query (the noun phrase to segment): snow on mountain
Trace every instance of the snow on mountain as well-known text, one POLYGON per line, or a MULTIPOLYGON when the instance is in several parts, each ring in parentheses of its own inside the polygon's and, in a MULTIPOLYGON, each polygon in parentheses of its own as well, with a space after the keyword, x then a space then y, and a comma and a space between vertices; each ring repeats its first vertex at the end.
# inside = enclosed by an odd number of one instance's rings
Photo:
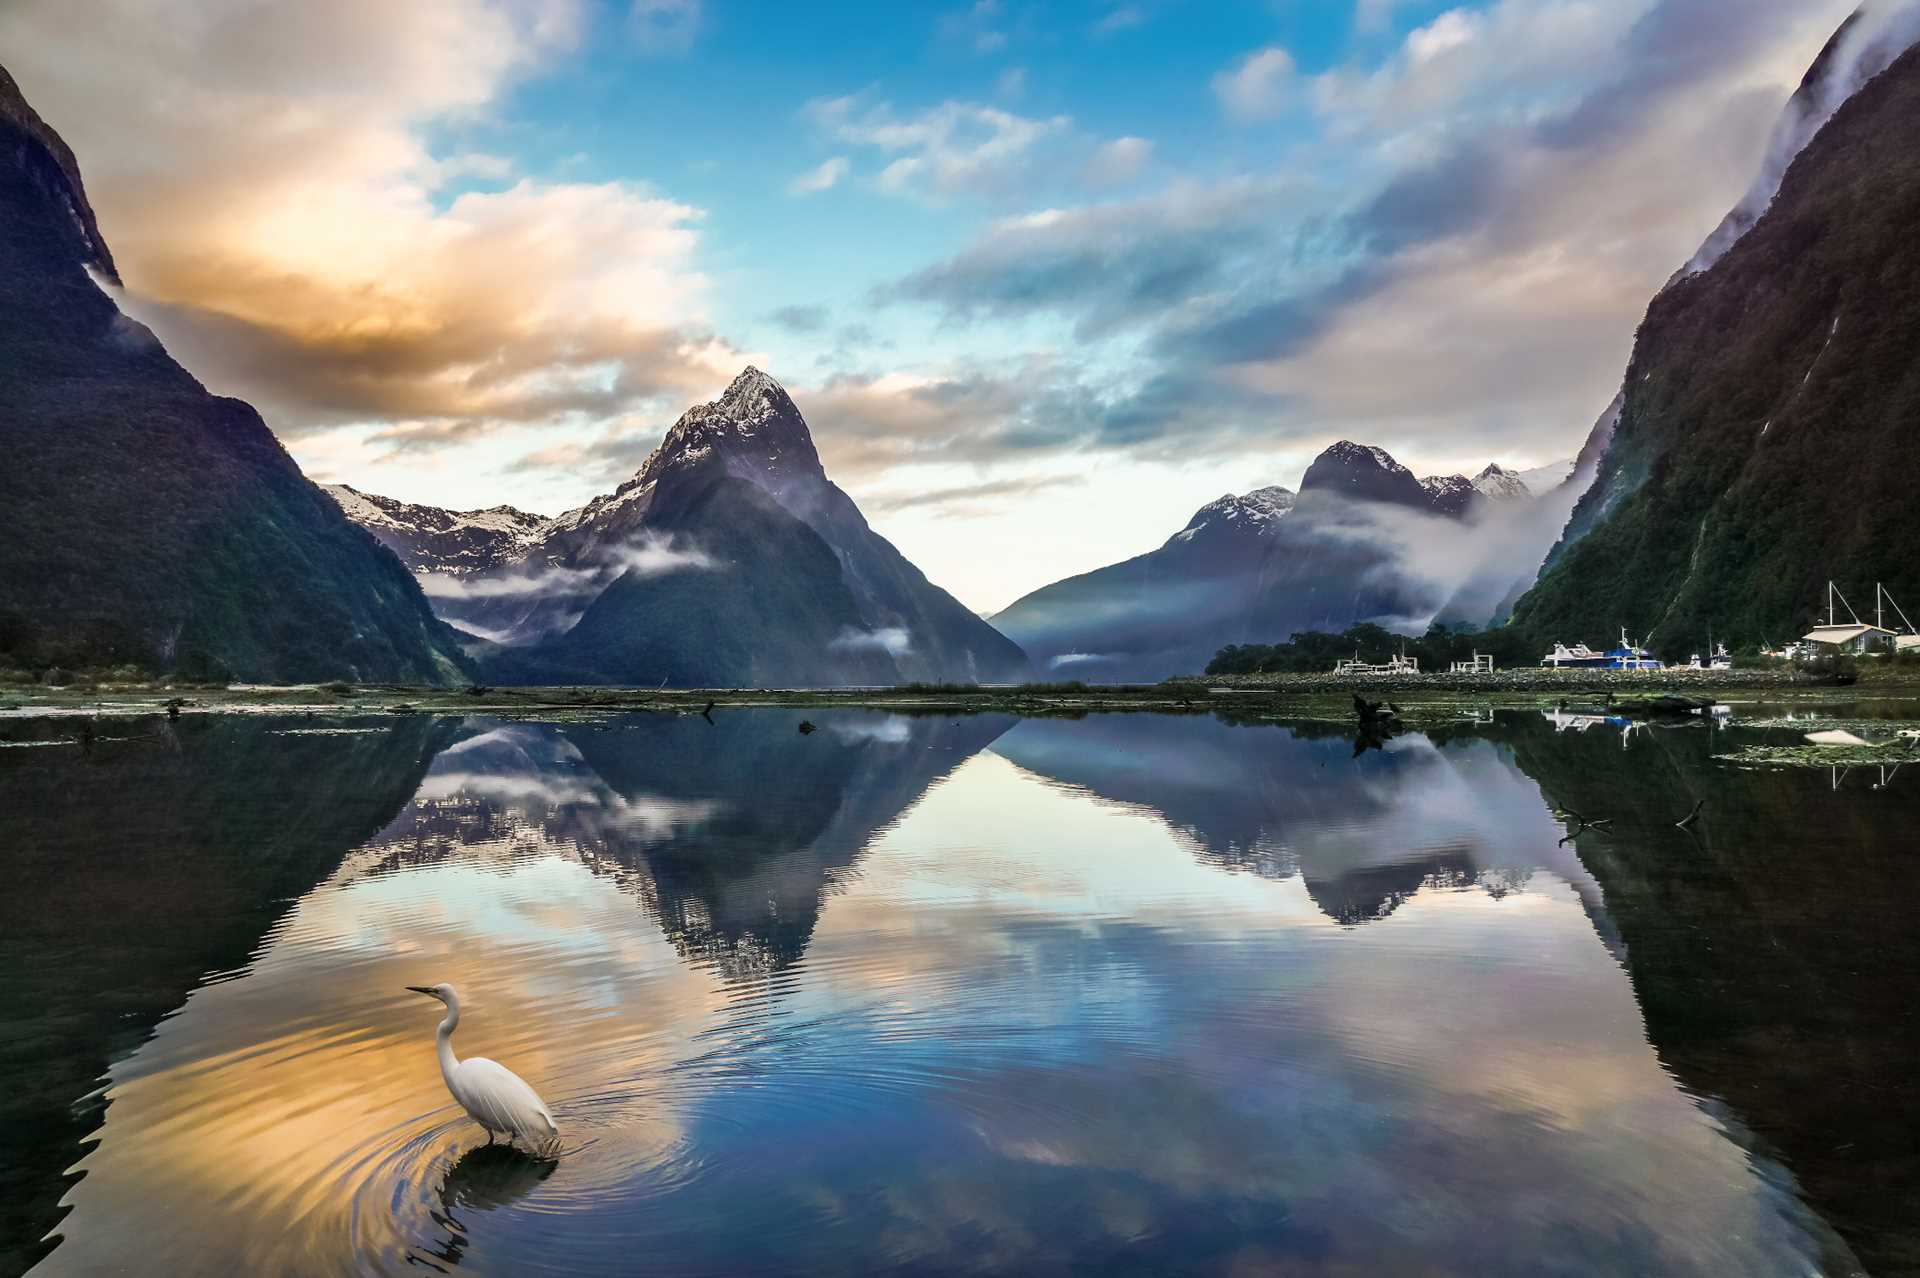
POLYGON ((1458 517, 1467 514, 1480 495, 1474 483, 1461 474, 1422 477, 1419 482, 1433 510, 1441 514, 1458 517))
POLYGON ((1259 488, 1242 495, 1226 494, 1196 511, 1186 527, 1174 535, 1173 540, 1191 540, 1209 528, 1265 534, 1295 506, 1295 495, 1288 489, 1276 485, 1259 488))
POLYGON ((1519 473, 1496 464, 1490 464, 1473 478, 1472 487, 1484 497, 1492 501, 1501 502, 1526 499, 1534 495, 1532 490, 1519 473))
POLYGON ((366 529, 396 553, 416 575, 448 574, 463 577, 521 559, 544 538, 553 520, 506 505, 471 511, 454 511, 366 493, 344 484, 321 486, 349 518, 366 529))

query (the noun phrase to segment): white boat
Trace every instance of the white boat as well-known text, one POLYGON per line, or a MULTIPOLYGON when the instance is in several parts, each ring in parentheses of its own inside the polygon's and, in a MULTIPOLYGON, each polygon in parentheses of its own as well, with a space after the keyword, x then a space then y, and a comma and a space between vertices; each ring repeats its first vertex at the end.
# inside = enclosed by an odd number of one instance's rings
POLYGON ((1661 670, 1665 665, 1629 640, 1623 627, 1618 647, 1603 653, 1597 653, 1583 644, 1577 644, 1570 648, 1557 642, 1553 650, 1542 659, 1542 666, 1553 668, 1574 668, 1620 670, 1661 670))

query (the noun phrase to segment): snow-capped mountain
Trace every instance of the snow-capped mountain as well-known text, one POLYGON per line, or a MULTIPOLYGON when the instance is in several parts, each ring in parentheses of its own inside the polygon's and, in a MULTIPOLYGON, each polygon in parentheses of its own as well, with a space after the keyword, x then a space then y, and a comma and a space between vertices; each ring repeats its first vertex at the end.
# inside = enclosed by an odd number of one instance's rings
POLYGON ((932 583, 868 525, 853 501, 827 477, 804 417, 778 381, 749 367, 714 401, 684 412, 630 481, 550 521, 509 507, 477 512, 441 512, 348 490, 334 494, 345 510, 410 559, 441 617, 503 648, 488 655, 488 676, 496 680, 727 685, 890 683, 909 679, 1003 681, 1025 677, 1030 668, 1019 648, 932 583))
POLYGON ((1422 477, 1419 482, 1433 510, 1437 513, 1458 518, 1467 517, 1483 497, 1475 483, 1462 475, 1451 475, 1422 477))
POLYGON ((1315 494, 1343 497, 1352 500, 1390 503, 1419 508, 1430 504, 1429 495, 1412 472, 1383 449, 1343 440, 1330 446, 1315 458, 1303 476, 1300 489, 1302 498, 1315 494))
POLYGON ((394 551, 409 568, 422 577, 443 574, 459 577, 486 571, 523 558, 541 542, 552 520, 505 505, 470 511, 454 511, 365 493, 343 483, 321 486, 349 517, 394 551))
POLYGON ((1295 504, 1295 494, 1282 486, 1268 486, 1240 495, 1226 494, 1196 511, 1184 529, 1174 535, 1174 541, 1191 541, 1204 536, 1249 534, 1262 535, 1270 533, 1295 504))
POLYGON ((1502 467, 1496 463, 1487 466, 1472 479, 1471 486, 1478 493, 1492 502, 1505 502, 1528 499, 1534 495, 1530 487, 1519 472, 1502 467))

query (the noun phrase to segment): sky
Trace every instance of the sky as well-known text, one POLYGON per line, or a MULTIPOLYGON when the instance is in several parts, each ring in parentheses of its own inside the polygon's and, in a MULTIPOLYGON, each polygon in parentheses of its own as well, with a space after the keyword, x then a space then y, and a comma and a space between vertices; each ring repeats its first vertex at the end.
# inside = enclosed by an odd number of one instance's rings
POLYGON ((1421 475, 1569 458, 1618 386, 1644 306, 1745 191, 1785 98, 1855 0, 1101 0, 779 4, 738 0, 350 0, 299 6, 252 0, 9 0, 0 7, 0 61, 75 152, 125 286, 119 301, 213 390, 251 401, 313 479, 457 509, 505 503, 554 515, 628 478, 684 408, 711 398, 748 362, 780 379, 806 415, 828 469, 883 535, 969 606, 989 613, 1047 582, 1154 548, 1220 493, 1296 482, 1315 453, 1342 437, 1382 446, 1421 475))

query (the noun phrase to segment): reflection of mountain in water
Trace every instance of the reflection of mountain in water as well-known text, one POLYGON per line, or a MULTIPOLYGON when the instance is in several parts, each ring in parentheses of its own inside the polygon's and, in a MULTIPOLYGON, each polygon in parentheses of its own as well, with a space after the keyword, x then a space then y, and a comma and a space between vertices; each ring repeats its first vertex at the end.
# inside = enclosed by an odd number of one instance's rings
MULTIPOLYGON (((418 785, 428 759, 454 732, 444 721, 413 718, 352 735, 284 734, 306 721, 212 716, 165 721, 111 723, 90 752, 67 746, 0 751, 0 801, 9 879, 0 904, 0 1073, 11 1083, 0 1099, 0 1272, 19 1272, 47 1249, 39 1241, 65 1215, 58 1205, 84 1141, 102 1123, 107 1100, 94 1092, 111 1064, 129 1055, 208 974, 243 968, 287 905, 332 873, 347 851, 382 826, 418 785)), ((33 739, 70 735, 62 723, 22 723, 33 739)))
POLYGON ((446 856, 455 846, 497 841, 508 849, 531 833, 572 846, 587 865, 635 891, 681 955, 736 979, 781 970, 801 958, 826 895, 876 835, 900 816, 929 786, 1003 733, 1014 720, 1005 716, 911 718, 872 712, 810 712, 820 731, 799 734, 800 711, 770 710, 716 715, 712 725, 696 716, 632 716, 585 725, 505 724, 462 742, 437 758, 417 797, 373 844, 386 862, 414 862, 446 856))
POLYGON ((1744 770, 1712 762, 1716 734, 1700 724, 1641 731, 1625 751, 1617 731, 1556 734, 1539 716, 1502 716, 1493 733, 1510 743, 1517 763, 1557 802, 1585 814, 1615 818, 1607 834, 1579 839, 1581 857, 1604 888, 1608 910, 1620 930, 1650 1038, 1666 1066, 1694 1093, 1719 1097, 1737 1112, 1750 1132, 1791 1166, 1802 1189, 1875 1274, 1920 1273, 1920 1094, 1911 1082, 1920 1050, 1920 935, 1912 913, 1918 876, 1911 832, 1920 818, 1920 785, 1832 790, 1826 770, 1744 770), (1706 805, 1690 833, 1672 826, 1699 799, 1706 805))
POLYGON ((1081 721, 1026 720, 994 744, 995 751, 1025 769, 1090 791, 1101 798, 1151 809, 1191 843, 1198 857, 1223 869, 1283 879, 1297 875, 1322 912, 1345 925, 1386 917, 1422 888, 1477 885, 1498 895, 1522 885, 1532 867, 1544 865, 1563 876, 1594 906, 1590 881, 1572 856, 1542 855, 1558 835, 1533 785, 1518 776, 1488 747, 1439 750, 1425 736, 1407 734, 1355 760, 1350 734, 1329 727, 1240 725, 1202 716, 1104 715, 1081 721))

